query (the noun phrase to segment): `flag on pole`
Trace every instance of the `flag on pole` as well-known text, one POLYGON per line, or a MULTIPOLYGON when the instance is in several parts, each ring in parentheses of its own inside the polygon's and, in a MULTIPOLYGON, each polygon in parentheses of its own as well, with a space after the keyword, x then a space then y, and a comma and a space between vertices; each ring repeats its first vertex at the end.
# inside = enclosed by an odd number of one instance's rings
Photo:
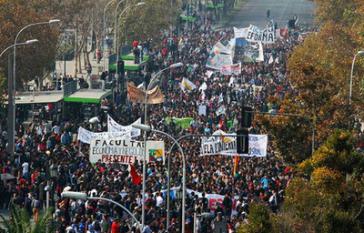
POLYGON ((183 92, 187 91, 191 91, 197 88, 197 86, 192 82, 186 78, 183 78, 182 83, 181 81, 180 86, 183 92))
POLYGON ((136 185, 140 185, 142 181, 142 178, 141 177, 137 172, 135 168, 132 164, 129 164, 130 168, 130 173, 132 181, 133 184, 136 185))
POLYGON ((219 98, 218 103, 222 103, 224 100, 222 92, 219 96, 219 98))
POLYGON ((147 96, 147 103, 150 104, 159 104, 164 102, 164 96, 162 92, 158 86, 152 89, 145 92, 145 91, 140 89, 133 84, 129 82, 127 86, 128 99, 132 102, 135 103, 144 103, 146 94, 147 96))
POLYGON ((239 156, 235 156, 234 159, 233 175, 235 177, 237 173, 238 169, 239 161, 239 156))

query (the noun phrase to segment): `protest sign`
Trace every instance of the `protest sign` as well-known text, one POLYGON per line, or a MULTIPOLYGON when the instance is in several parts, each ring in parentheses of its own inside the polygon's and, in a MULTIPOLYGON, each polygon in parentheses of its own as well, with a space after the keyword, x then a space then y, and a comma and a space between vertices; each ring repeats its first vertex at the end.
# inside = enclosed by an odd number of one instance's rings
POLYGON ((130 134, 130 137, 137 137, 141 135, 141 130, 132 127, 133 124, 140 124, 141 122, 141 118, 140 118, 130 125, 126 126, 121 125, 117 123, 114 119, 113 120, 109 114, 107 117, 107 120, 108 132, 123 132, 126 134, 130 134))
POLYGON ((219 54, 224 54, 231 55, 232 53, 232 47, 230 46, 226 46, 221 43, 222 42, 217 42, 213 47, 212 51, 214 52, 212 53, 219 54))
POLYGON ((239 28, 233 27, 234 31, 234 38, 246 38, 248 34, 248 31, 249 27, 245 28, 239 28))
POLYGON ((219 116, 226 113, 226 109, 224 105, 221 106, 217 109, 215 113, 216 113, 217 116, 219 116))
POLYGON ((221 68, 225 65, 231 65, 233 64, 232 57, 231 55, 223 54, 217 54, 211 53, 207 61, 206 66, 208 68, 217 70, 221 70, 221 68))
MULTIPOLYGON (((144 142, 132 140, 127 138, 119 138, 105 139, 96 137, 96 138, 91 139, 90 148, 90 156, 89 158, 91 163, 95 163, 99 161, 103 163, 114 163, 129 164, 134 163, 136 159, 141 161, 144 157, 145 150, 144 147, 144 142)), ((147 156, 146 158, 148 162, 151 155, 153 156, 153 160, 157 159, 164 158, 164 141, 147 141, 147 156)))
POLYGON ((165 120, 167 124, 170 124, 173 120, 173 123, 182 128, 182 129, 186 129, 190 127, 191 124, 194 119, 191 117, 178 118, 176 117, 166 117, 165 120))
POLYGON ((250 25, 247 31, 247 33, 246 40, 250 42, 260 42, 264 44, 270 44, 275 43, 276 39, 275 33, 276 33, 274 26, 269 27, 265 28, 262 30, 257 27, 253 25, 250 25))
POLYGON ((165 153, 164 142, 162 141, 147 141, 147 145, 148 161, 161 161, 161 160, 165 161, 165 153))
POLYGON ((202 115, 206 116, 207 114, 207 106, 202 104, 198 106, 198 115, 200 116, 204 116, 202 115))
POLYGON ((192 82, 188 79, 187 78, 183 78, 180 84, 180 86, 183 92, 190 91, 191 91, 197 88, 197 86, 192 82))
POLYGON ((220 130, 221 133, 219 134, 215 132, 213 137, 203 137, 201 141, 201 145, 200 154, 201 156, 210 155, 221 155, 232 156, 253 157, 266 157, 267 151, 268 136, 266 135, 249 134, 249 154, 238 154, 237 151, 236 134, 232 134, 227 136, 223 136, 227 134, 220 130))
POLYGON ((99 132, 95 133, 83 128, 84 127, 79 127, 77 136, 77 140, 81 141, 83 143, 90 144, 91 140, 94 138, 102 138, 106 139, 113 138, 128 138, 130 137, 130 133, 120 132, 99 132))
POLYGON ((243 62, 259 62, 264 61, 263 47, 261 42, 258 43, 247 43, 243 48, 243 62))
POLYGON ((241 63, 237 63, 239 64, 227 65, 225 65, 221 67, 220 73, 224 75, 230 75, 234 74, 237 75, 241 74, 241 63))

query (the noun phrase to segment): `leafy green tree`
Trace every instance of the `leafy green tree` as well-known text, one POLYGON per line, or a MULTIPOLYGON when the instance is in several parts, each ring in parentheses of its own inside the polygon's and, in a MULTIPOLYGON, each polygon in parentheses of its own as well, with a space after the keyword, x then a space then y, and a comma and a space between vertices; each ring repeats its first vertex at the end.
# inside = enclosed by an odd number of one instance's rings
POLYGON ((364 232, 364 229, 360 222, 360 217, 363 213, 364 192, 362 186, 364 183, 362 179, 362 174, 355 175, 357 170, 363 162, 363 155, 359 155, 354 149, 354 141, 350 133, 343 131, 335 131, 313 155, 312 157, 299 164, 297 168, 297 176, 290 183, 286 191, 285 201, 280 215, 275 218, 274 225, 276 229, 290 229, 290 231, 280 231, 286 232, 341 233, 339 232, 357 233, 364 232))
POLYGON ((38 222, 33 222, 27 212, 24 208, 13 207, 11 208, 10 219, 6 219, 5 217, 0 215, 1 220, 0 225, 0 232, 3 233, 41 233, 54 232, 54 228, 52 224, 51 225, 52 219, 52 215, 50 211, 40 216, 38 222))
MULTIPOLYGON (((41 25, 25 30, 18 39, 18 42, 23 42, 29 39, 38 39, 39 43, 29 46, 23 46, 17 49, 17 87, 21 87, 23 83, 34 79, 36 76, 41 77, 52 69, 52 66, 56 50, 58 31, 58 26, 41 25)), ((1 51, 8 46, 14 43, 15 37, 19 30, 30 23, 43 22, 48 21, 54 17, 48 12, 41 11, 35 7, 38 0, 32 1, 31 2, 23 0, 2 0, 0 3, 0 38, 1 42, 0 47, 1 51)), ((7 73, 7 54, 0 59, 0 67, 6 75, 7 73)))
POLYGON ((248 224, 243 225, 238 231, 238 233, 272 233, 272 223, 270 217, 270 213, 266 206, 265 206, 261 204, 253 204, 250 208, 249 213, 248 224))
MULTIPOLYGON (((125 43, 125 34, 126 36, 126 40, 130 42, 135 39, 145 41, 143 40, 152 39, 156 42, 160 41, 161 37, 161 33, 165 30, 168 30, 170 26, 174 25, 176 21, 179 18, 180 4, 179 0, 147 0, 144 5, 137 7, 131 7, 126 14, 124 14, 120 20, 121 23, 119 32, 120 32, 125 43)), ((134 0, 127 4, 133 4, 135 5, 138 1, 134 0)))

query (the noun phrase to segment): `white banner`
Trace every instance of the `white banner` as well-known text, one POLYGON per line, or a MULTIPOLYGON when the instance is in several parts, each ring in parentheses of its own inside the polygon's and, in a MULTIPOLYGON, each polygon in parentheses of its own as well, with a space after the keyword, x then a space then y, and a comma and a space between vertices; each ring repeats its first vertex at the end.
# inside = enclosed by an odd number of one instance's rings
POLYGON ((268 136, 266 135, 249 134, 249 154, 238 154, 237 151, 236 134, 231 134, 228 136, 224 136, 224 132, 220 130, 221 134, 214 133, 215 136, 209 137, 203 137, 201 141, 200 156, 211 155, 222 155, 231 156, 254 157, 266 157, 267 152, 268 136))
POLYGON ((257 27, 253 25, 250 25, 247 32, 246 40, 250 42, 261 42, 264 44, 270 44, 275 43, 276 39, 274 26, 268 27, 262 30, 257 27))
POLYGON ((128 138, 130 137, 130 133, 120 132, 101 132, 95 133, 83 128, 84 127, 79 127, 78 131, 77 140, 81 141, 83 143, 90 144, 92 139, 97 138, 109 139, 116 138, 128 138))
POLYGON ((108 132, 118 132, 125 133, 125 134, 129 133, 132 138, 137 137, 141 135, 141 130, 132 127, 133 124, 140 124, 141 122, 141 118, 140 118, 130 125, 126 126, 121 125, 119 124, 113 119, 108 115, 107 118, 108 132))
POLYGON ((234 38, 246 38, 248 34, 248 31, 249 27, 245 28, 239 28, 233 27, 234 31, 234 38))
MULTIPOLYGON (((99 161, 103 163, 113 163, 130 164, 134 163, 136 159, 138 160, 142 160, 144 156, 144 142, 132 140, 127 138, 114 138, 110 139, 96 138, 92 138, 90 145, 90 156, 89 158, 91 163, 95 163, 99 161)), ((147 141, 147 162, 151 159, 154 160, 164 159, 165 150, 163 141, 147 141)))
POLYGON ((233 75, 231 74, 240 75, 241 73, 241 63, 237 63, 239 64, 227 65, 225 65, 221 67, 220 73, 224 75, 233 75))

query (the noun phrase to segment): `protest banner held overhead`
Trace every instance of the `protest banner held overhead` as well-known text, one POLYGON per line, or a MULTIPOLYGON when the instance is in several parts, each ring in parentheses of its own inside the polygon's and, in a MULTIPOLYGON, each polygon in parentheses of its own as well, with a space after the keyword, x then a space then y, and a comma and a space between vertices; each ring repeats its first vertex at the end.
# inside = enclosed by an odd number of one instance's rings
POLYGON ((166 117, 165 120, 167 124, 170 124, 172 122, 183 129, 185 129, 189 128, 194 119, 191 117, 178 118, 176 117, 166 117))
POLYGON ((141 118, 140 118, 130 125, 126 126, 121 125, 116 122, 109 114, 107 117, 107 120, 108 132, 123 132, 126 134, 130 134, 130 137, 137 137, 141 135, 141 130, 132 127, 133 124, 140 124, 141 122, 141 118))
POLYGON ((146 95, 147 95, 147 103, 150 104, 159 104, 164 102, 164 96, 159 87, 157 86, 152 89, 145 92, 144 90, 140 89, 133 84, 129 82, 127 85, 127 88, 128 98, 131 102, 136 103, 144 103, 146 95))
MULTIPOLYGON (((99 138, 92 138, 90 145, 90 156, 89 158, 91 163, 101 162, 104 163, 115 163, 128 164, 133 163, 137 160, 143 160, 145 151, 144 147, 144 143, 145 142, 122 138, 107 139, 99 138)), ((146 160, 149 161, 150 156, 153 156, 153 160, 161 158, 164 158, 164 141, 147 141, 147 155, 146 160)))
POLYGON ((266 135, 249 134, 249 154, 238 154, 237 151, 236 134, 226 135, 226 133, 220 130, 214 133, 214 136, 210 137, 202 137, 201 143, 200 156, 213 155, 240 156, 245 157, 266 157, 267 151, 268 136, 266 135))
POLYGON ((79 127, 78 129, 77 140, 81 141, 83 143, 90 144, 92 139, 97 138, 109 139, 114 138, 130 138, 130 132, 98 132, 96 133, 83 128, 84 127, 79 127))
POLYGON ((239 64, 227 65, 225 65, 221 68, 220 73, 224 75, 233 75, 231 74, 237 75, 241 74, 241 63, 237 63, 239 64))
POLYGON ((239 28, 233 27, 234 33, 234 38, 246 38, 247 36, 249 27, 243 28, 239 28))

